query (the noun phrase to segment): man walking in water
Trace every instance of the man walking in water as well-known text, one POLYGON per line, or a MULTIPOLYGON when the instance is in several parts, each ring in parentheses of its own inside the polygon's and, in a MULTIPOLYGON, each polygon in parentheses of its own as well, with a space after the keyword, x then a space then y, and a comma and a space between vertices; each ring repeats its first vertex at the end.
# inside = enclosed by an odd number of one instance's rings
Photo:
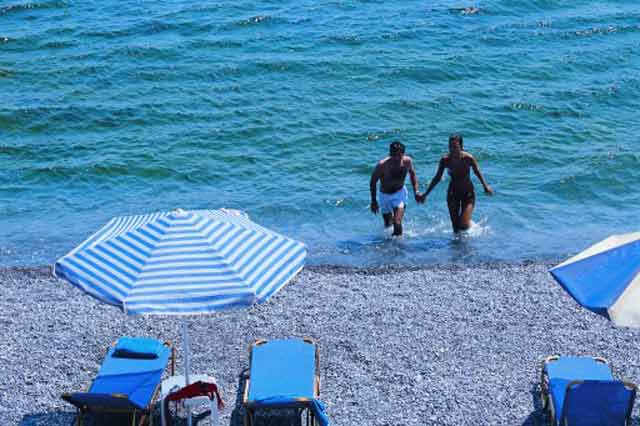
POLYGON ((370 208, 375 215, 381 210, 385 228, 390 228, 393 224, 393 236, 402 235, 402 221, 408 196, 408 192, 405 186, 405 179, 408 172, 416 201, 423 201, 418 198, 419 192, 418 180, 411 157, 405 155, 405 146, 396 140, 390 144, 388 157, 378 162, 371 176, 370 183, 371 203, 370 208), (376 197, 378 179, 381 181, 380 190, 380 205, 376 197))

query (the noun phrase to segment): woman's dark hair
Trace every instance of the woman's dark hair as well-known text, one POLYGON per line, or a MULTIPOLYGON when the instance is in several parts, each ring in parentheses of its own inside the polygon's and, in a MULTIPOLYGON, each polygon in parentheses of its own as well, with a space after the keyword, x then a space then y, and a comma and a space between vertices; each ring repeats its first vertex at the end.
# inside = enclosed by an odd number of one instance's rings
POLYGON ((390 155, 397 153, 395 152, 399 152, 403 154, 405 153, 405 145, 398 141, 395 141, 390 144, 389 149, 390 155))
POLYGON ((463 138, 461 134, 457 133, 454 133, 449 136, 449 142, 456 141, 459 143, 461 151, 462 149, 463 151, 463 138))

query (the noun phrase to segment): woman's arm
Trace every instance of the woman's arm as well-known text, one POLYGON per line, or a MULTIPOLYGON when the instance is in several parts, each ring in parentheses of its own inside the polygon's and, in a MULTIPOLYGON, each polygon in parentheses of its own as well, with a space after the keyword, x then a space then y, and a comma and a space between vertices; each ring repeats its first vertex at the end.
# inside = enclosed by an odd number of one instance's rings
POLYGON ((485 192, 490 195, 493 195, 493 191, 491 187, 488 185, 483 176, 479 168, 478 162, 476 160, 472 155, 469 155, 471 159, 471 165, 474 172, 474 173, 481 183, 483 187, 485 192))
POLYGON ((425 193, 421 195, 422 202, 425 202, 424 201, 428 195, 442 179, 442 176, 444 172, 445 166, 445 162, 444 158, 441 158, 435 175, 431 181, 425 193))

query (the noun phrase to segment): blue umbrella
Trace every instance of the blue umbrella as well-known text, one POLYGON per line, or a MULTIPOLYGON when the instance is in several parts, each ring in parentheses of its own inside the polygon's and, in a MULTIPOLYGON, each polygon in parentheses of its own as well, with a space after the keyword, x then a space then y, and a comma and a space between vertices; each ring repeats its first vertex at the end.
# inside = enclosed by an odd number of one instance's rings
MULTIPOLYGON (((127 314, 189 315, 210 313, 264 302, 282 288, 303 268, 306 252, 304 244, 259 226, 237 211, 217 210, 203 210, 189 211, 177 211, 115 218, 69 253, 56 261, 53 268, 54 275, 65 279, 100 301, 117 306, 127 314)), ((186 383, 189 384, 189 343, 186 322, 183 321, 186 383)))
POLYGON ((640 232, 612 236, 596 244, 579 254, 552 268, 550 272, 556 280, 579 304, 596 313, 604 316, 619 326, 640 327, 640 232))

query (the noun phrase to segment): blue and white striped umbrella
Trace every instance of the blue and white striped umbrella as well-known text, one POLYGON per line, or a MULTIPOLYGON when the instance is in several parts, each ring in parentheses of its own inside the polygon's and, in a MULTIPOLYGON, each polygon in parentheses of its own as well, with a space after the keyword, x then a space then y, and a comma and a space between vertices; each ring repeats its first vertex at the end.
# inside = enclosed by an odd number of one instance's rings
POLYGON ((603 315, 619 326, 640 327, 640 232, 612 236, 594 245, 586 250, 551 269, 550 273, 577 302, 586 308, 596 313, 603 315))
POLYGON ((303 244, 257 225, 244 216, 223 210, 185 211, 177 210, 170 212, 115 218, 71 252, 57 261, 53 269, 54 275, 65 279, 101 301, 118 306, 127 314, 156 314, 179 315, 208 313, 263 302, 279 290, 303 268, 307 248, 303 244))

